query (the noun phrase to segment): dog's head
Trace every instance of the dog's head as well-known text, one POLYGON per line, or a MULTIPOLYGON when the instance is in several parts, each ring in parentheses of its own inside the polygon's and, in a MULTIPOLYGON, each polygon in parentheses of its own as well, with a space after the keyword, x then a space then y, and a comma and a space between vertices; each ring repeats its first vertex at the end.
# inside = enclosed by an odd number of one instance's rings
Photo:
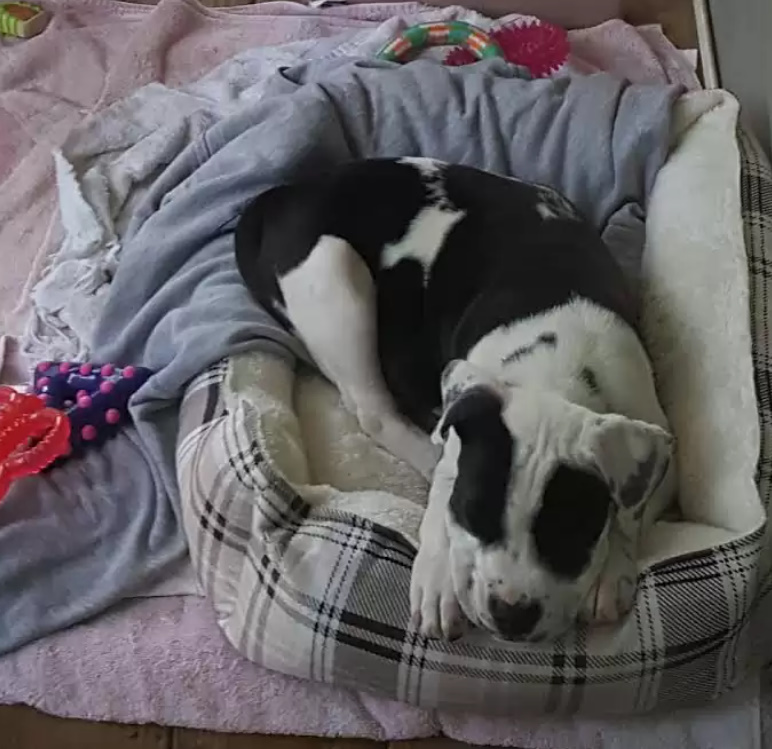
POLYGON ((601 571, 607 553, 609 528, 614 512, 638 510, 662 478, 670 460, 672 438, 661 428, 617 415, 601 415, 558 396, 525 389, 495 380, 466 361, 449 364, 443 376, 444 412, 432 438, 445 443, 443 463, 454 465, 455 478, 446 516, 454 587, 461 606, 469 620, 507 639, 536 641, 555 638, 567 630, 575 621, 601 571))

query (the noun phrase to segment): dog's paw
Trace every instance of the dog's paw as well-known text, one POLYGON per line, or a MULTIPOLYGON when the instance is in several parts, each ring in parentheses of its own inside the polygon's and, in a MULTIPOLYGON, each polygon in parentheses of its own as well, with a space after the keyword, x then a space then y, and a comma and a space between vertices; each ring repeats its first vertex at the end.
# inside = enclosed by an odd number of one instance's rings
POLYGON ((633 606, 637 589, 635 580, 629 576, 603 575, 600 580, 596 589, 593 602, 592 620, 598 624, 612 624, 617 622, 630 612, 633 606))
POLYGON ((586 619, 597 624, 612 624, 618 622, 632 610, 637 592, 637 570, 635 566, 628 558, 621 555, 610 556, 598 581, 588 597, 584 614, 586 619))
POLYGON ((412 625, 423 635, 430 638, 443 638, 451 640, 460 636, 464 629, 464 618, 455 594, 447 553, 436 553, 422 547, 417 554, 412 571, 410 596, 412 625))

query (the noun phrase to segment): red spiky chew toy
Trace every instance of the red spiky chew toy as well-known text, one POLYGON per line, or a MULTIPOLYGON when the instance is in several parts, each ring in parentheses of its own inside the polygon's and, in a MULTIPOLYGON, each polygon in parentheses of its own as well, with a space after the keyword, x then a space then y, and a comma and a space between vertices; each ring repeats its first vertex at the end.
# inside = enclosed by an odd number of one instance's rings
MULTIPOLYGON (((569 52, 569 44, 567 32, 560 27, 535 19, 524 19, 492 29, 487 33, 500 48, 507 61, 527 68, 534 78, 546 77, 556 72, 566 63, 569 52)), ((457 47, 449 52, 444 61, 446 65, 455 66, 466 65, 478 60, 466 47, 457 47)))
POLYGON ((36 396, 20 393, 7 386, 0 386, 0 501, 14 480, 39 472, 69 450, 70 425, 65 415, 44 405, 36 396))

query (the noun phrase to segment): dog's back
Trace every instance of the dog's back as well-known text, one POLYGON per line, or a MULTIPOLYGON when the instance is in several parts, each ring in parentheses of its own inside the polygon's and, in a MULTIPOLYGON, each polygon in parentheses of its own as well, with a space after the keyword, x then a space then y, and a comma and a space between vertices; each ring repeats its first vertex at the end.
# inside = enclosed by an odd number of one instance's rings
POLYGON ((354 162, 310 180, 270 190, 257 198, 246 210, 236 230, 236 259, 248 287, 259 301, 289 323, 278 280, 304 262, 323 236, 339 237, 349 243, 366 264, 378 288, 378 344, 381 366, 388 386, 403 413, 427 430, 433 423, 432 413, 440 404, 439 376, 447 361, 465 357, 480 340, 500 326, 509 326, 579 298, 610 312, 631 326, 635 323, 630 294, 622 272, 596 231, 585 222, 571 203, 554 190, 470 168, 423 159, 380 159, 354 162))

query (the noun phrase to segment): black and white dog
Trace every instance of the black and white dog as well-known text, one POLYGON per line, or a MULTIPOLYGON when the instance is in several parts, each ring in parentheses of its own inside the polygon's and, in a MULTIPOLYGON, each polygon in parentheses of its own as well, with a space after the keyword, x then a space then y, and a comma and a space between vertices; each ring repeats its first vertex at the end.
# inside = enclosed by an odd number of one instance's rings
POLYGON ((635 329, 632 299, 621 271, 602 240, 563 196, 551 189, 467 167, 419 158, 356 161, 306 182, 272 189, 249 204, 235 230, 238 268, 254 297, 294 329, 367 434, 432 481, 412 578, 411 605, 417 628, 428 636, 454 636, 465 617, 507 639, 536 641, 561 635, 581 614, 612 622, 632 607, 639 535, 670 501, 675 483, 668 424, 656 396, 651 366, 635 329))

